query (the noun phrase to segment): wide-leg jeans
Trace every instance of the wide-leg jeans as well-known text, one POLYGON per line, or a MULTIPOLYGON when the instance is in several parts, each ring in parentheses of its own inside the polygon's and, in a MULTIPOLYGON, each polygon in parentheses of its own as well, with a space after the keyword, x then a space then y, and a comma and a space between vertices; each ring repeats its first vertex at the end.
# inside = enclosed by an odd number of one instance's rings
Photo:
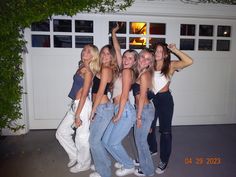
POLYGON ((71 107, 62 121, 59 126, 56 132, 56 137, 59 142, 68 154, 70 160, 77 160, 77 163, 81 165, 81 167, 89 167, 91 163, 91 159, 89 143, 89 128, 90 124, 89 117, 91 113, 92 105, 91 101, 87 98, 85 102, 85 104, 80 115, 80 119, 82 120, 82 125, 76 129, 75 140, 75 142, 73 139, 74 131, 72 127, 71 127, 74 122, 75 118, 75 112, 78 106, 80 100, 76 100, 72 103, 71 107))
POLYGON ((111 177, 111 171, 110 167, 111 165, 111 161, 105 148, 103 143, 102 142, 102 138, 106 129, 107 129, 108 125, 110 122, 114 114, 114 106, 111 102, 107 102, 109 103, 101 104, 97 107, 95 116, 93 121, 91 121, 90 128, 90 133, 89 142, 91 150, 91 152, 95 167, 96 171, 103 177, 111 177))

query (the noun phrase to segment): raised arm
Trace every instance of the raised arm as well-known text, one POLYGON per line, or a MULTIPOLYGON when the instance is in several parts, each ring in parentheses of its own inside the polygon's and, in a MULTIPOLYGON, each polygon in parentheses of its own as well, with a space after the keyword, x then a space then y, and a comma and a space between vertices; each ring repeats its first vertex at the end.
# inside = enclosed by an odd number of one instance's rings
POLYGON ((127 101, 129 96, 129 91, 131 86, 132 80, 132 74, 130 69, 124 69, 122 72, 122 92, 120 98, 119 104, 119 108, 118 112, 115 116, 113 120, 113 122, 117 122, 121 117, 125 107, 127 101))
POLYGON ((116 54, 117 58, 117 62, 120 69, 122 62, 122 58, 120 45, 118 39, 116 35, 116 33, 120 28, 119 24, 117 22, 116 28, 115 26, 112 30, 112 40, 113 44, 116 54))
POLYGON ((80 99, 79 104, 76 111, 75 116, 75 122, 78 127, 79 125, 80 127, 81 123, 80 115, 85 103, 87 97, 89 92, 90 86, 91 88, 92 79, 93 75, 92 72, 88 71, 86 71, 84 77, 84 81, 83 88, 82 90, 80 99))
POLYGON ((171 66, 173 71, 180 69, 182 69, 188 66, 192 65, 193 61, 191 57, 185 53, 176 48, 176 45, 174 44, 169 44, 168 47, 171 51, 173 53, 179 57, 179 61, 173 61, 171 62, 171 66))

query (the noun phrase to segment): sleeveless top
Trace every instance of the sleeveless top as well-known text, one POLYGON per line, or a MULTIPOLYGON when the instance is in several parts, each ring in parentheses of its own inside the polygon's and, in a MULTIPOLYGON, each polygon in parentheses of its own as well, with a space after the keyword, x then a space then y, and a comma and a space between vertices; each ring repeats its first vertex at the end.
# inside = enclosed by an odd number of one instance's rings
POLYGON ((113 89, 112 98, 118 97, 116 96, 121 95, 122 91, 122 79, 123 78, 119 77, 115 80, 113 89))
POLYGON ((155 71, 154 74, 152 82, 153 87, 152 90, 154 93, 155 94, 157 94, 167 83, 171 81, 171 78, 167 78, 165 75, 161 74, 161 71, 155 71))
POLYGON ((132 83, 132 87, 133 95, 134 97, 139 94, 140 94, 140 84, 136 83, 134 83, 133 85, 132 83))
MULTIPOLYGON (((93 80, 92 93, 96 94, 98 91, 100 83, 101 80, 96 76, 94 76, 93 80)), ((108 91, 109 91, 110 83, 107 83, 107 84, 104 91, 104 95, 107 95, 108 91)))
POLYGON ((73 100, 77 99, 76 98, 76 95, 78 91, 82 88, 84 83, 84 79, 81 75, 76 73, 73 77, 73 82, 72 87, 68 95, 68 97, 69 97, 73 100))

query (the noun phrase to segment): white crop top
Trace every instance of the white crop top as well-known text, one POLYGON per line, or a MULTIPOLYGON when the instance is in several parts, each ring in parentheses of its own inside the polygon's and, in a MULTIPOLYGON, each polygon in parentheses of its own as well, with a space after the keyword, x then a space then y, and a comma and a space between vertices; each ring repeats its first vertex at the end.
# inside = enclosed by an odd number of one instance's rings
POLYGON ((166 75, 161 74, 161 71, 155 71, 154 74, 152 82, 153 86, 152 91, 156 94, 164 87, 165 87, 167 83, 171 81, 171 77, 170 79, 166 77, 164 76, 166 75))
POLYGON ((112 98, 114 98, 118 96, 122 93, 122 78, 120 77, 118 77, 115 81, 114 83, 113 90, 112 98))

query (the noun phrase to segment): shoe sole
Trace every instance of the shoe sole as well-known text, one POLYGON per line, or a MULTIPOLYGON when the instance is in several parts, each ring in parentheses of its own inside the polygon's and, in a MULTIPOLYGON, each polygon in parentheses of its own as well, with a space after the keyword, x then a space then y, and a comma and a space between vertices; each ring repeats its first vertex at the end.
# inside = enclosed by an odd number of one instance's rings
POLYGON ((161 171, 156 171, 158 170, 154 171, 158 174, 162 174, 166 171, 165 170, 161 171))
POLYGON ((76 171, 70 170, 71 173, 76 173, 89 170, 90 168, 91 167, 86 167, 88 168, 79 169, 76 171))
POLYGON ((67 167, 70 168, 76 164, 78 162, 76 160, 72 162, 67 164, 67 167))
POLYGON ((134 174, 135 170, 134 168, 134 170, 127 173, 120 175, 122 174, 117 174, 117 171, 114 173, 118 176, 126 176, 132 174, 134 174))
POLYGON ((141 174, 134 172, 134 175, 139 176, 146 176, 143 174, 141 174))
POLYGON ((152 152, 151 156, 154 156, 158 154, 157 152, 153 153, 152 152))

